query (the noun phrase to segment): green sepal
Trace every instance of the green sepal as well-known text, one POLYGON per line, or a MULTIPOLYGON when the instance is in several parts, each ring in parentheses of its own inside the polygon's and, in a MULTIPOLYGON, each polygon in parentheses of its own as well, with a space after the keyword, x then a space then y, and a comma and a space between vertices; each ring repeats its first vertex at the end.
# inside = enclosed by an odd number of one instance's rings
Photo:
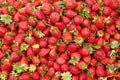
POLYGON ((114 49, 119 47, 120 45, 120 43, 116 40, 117 41, 112 41, 110 44, 111 48, 114 49))
POLYGON ((66 72, 64 72, 61 74, 62 78, 60 79, 65 80, 72 80, 72 74, 68 71, 66 72))
POLYGON ((69 61, 69 63, 74 65, 78 63, 79 59, 77 56, 73 56, 69 61))

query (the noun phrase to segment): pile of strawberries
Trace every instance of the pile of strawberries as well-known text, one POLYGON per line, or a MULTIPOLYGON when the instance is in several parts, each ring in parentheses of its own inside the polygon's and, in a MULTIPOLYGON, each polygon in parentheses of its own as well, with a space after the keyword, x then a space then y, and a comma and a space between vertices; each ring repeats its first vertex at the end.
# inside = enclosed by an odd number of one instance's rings
POLYGON ((0 0, 0 80, 120 80, 120 0, 0 0))

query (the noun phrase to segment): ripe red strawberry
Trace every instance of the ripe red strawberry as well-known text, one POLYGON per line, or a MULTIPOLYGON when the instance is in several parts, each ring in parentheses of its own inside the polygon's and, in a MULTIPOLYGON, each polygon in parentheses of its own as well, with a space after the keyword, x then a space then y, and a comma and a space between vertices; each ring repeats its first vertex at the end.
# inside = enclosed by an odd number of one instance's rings
POLYGON ((66 64, 62 64, 61 67, 62 72, 65 72, 69 70, 69 65, 65 63, 66 64))
POLYGON ((80 72, 80 70, 76 67, 74 66, 70 66, 70 73, 74 74, 75 75, 79 74, 80 72))
POLYGON ((75 52, 77 49, 77 45, 75 44, 72 44, 68 45, 68 51, 73 52, 75 52))
POLYGON ((4 58, 5 56, 5 55, 1 50, 0 52, 0 60, 4 58))
POLYGON ((94 57, 99 60, 100 60, 104 59, 106 55, 104 51, 101 49, 97 49, 99 50, 95 50, 94 55, 94 57))
POLYGON ((71 42, 72 40, 72 36, 70 32, 64 32, 62 36, 63 41, 66 42, 71 42))
POLYGON ((47 75, 52 76, 54 76, 55 73, 55 69, 53 68, 49 68, 47 74, 47 75))
POLYGON ((83 28, 81 31, 81 36, 85 38, 90 36, 91 32, 88 28, 83 28))
POLYGON ((14 33, 12 32, 7 32, 4 36, 3 43, 7 45, 8 44, 12 44, 12 43, 14 39, 14 33))
POLYGON ((85 0, 86 3, 90 6, 92 6, 95 2, 95 0, 85 0))
POLYGON ((35 64, 39 64, 40 63, 40 59, 38 57, 34 56, 32 58, 32 63, 35 64))
POLYGON ((81 74, 80 72, 79 79, 80 80, 87 80, 87 76, 83 71, 81 74))
POLYGON ((4 61, 0 68, 1 68, 2 71, 10 71, 12 68, 12 63, 11 62, 6 60, 7 61, 4 61))
POLYGON ((54 50, 56 49, 52 49, 49 54, 49 59, 52 60, 56 60, 58 56, 56 51, 54 50))
POLYGON ((31 3, 27 3, 25 6, 25 10, 27 14, 32 15, 32 4, 31 3))
POLYGON ((25 31, 29 29, 28 28, 29 25, 27 21, 23 21, 19 23, 19 28, 20 28, 25 31))
POLYGON ((64 1, 66 2, 66 7, 69 9, 74 9, 76 6, 76 2, 73 0, 68 0, 64 1))
POLYGON ((17 52, 11 52, 10 58, 10 62, 16 62, 20 60, 20 54, 17 52))
POLYGON ((43 21, 39 21, 36 26, 36 28, 38 28, 39 30, 43 30, 47 27, 46 26, 43 21))
POLYGON ((31 47, 29 47, 26 53, 26 54, 28 57, 33 56, 35 55, 31 47))
POLYGON ((88 19, 84 19, 82 23, 83 27, 87 27, 90 26, 90 21, 88 19))
POLYGON ((34 17, 30 16, 28 20, 29 25, 31 26, 35 26, 36 24, 37 19, 34 17))
POLYGON ((70 19, 67 17, 65 16, 60 17, 62 18, 62 22, 65 24, 69 24, 70 23, 70 19))
POLYGON ((29 73, 25 72, 23 73, 19 76, 19 80, 30 80, 30 76, 29 73))
POLYGON ((50 37, 48 41, 49 45, 55 45, 57 42, 57 38, 53 37, 50 37))
POLYGON ((66 44, 62 43, 64 44, 60 44, 59 48, 58 46, 58 51, 61 52, 65 52, 66 48, 66 44))
POLYGON ((74 18, 74 24, 79 25, 83 22, 83 17, 81 16, 77 16, 75 17, 74 18))
POLYGON ((64 64, 66 61, 64 58, 60 57, 56 59, 56 62, 60 64, 64 64))
POLYGON ((3 25, 0 25, 0 36, 4 36, 4 35, 7 31, 7 29, 3 26, 5 25, 1 26, 3 25))
POLYGON ((66 12, 66 16, 70 18, 72 18, 76 16, 77 14, 75 11, 71 10, 67 10, 66 12))
POLYGON ((50 15, 50 21, 53 23, 55 23, 59 21, 60 19, 60 15, 56 12, 52 12, 50 15))
POLYGON ((72 80, 79 80, 79 78, 76 74, 76 76, 72 76, 72 80))
POLYGON ((45 18, 45 15, 41 12, 43 11, 37 10, 35 11, 34 12, 34 16, 39 19, 40 19, 40 20, 45 18))
POLYGON ((44 14, 49 15, 51 13, 52 9, 52 7, 50 3, 45 3, 47 2, 43 3, 41 8, 44 14))
POLYGON ((79 50, 81 55, 84 56, 88 56, 90 54, 89 51, 88 47, 86 46, 84 47, 79 50))
POLYGON ((91 59, 91 64, 92 66, 96 66, 97 62, 98 61, 94 58, 91 59))
POLYGON ((58 38, 62 37, 61 36, 61 33, 59 29, 56 27, 51 27, 51 30, 50 31, 53 37, 58 38))
POLYGON ((105 76, 105 72, 103 67, 99 65, 96 67, 96 71, 95 71, 97 76, 100 77, 101 77, 105 76))
POLYGON ((39 73, 36 71, 32 73, 32 79, 37 80, 41 79, 40 78, 39 73))
POLYGON ((41 48, 45 48, 47 46, 47 42, 45 40, 41 40, 39 43, 39 44, 41 48))
POLYGON ((43 57, 47 55, 50 51, 50 49, 44 48, 42 48, 39 53, 40 56, 43 57))
POLYGON ((55 24, 58 28, 59 30, 63 30, 65 26, 66 25, 62 22, 56 22, 55 24))
POLYGON ((61 70, 61 65, 59 63, 55 62, 53 65, 54 69, 58 71, 61 70))
POLYGON ((28 65, 28 58, 26 56, 22 56, 21 61, 20 59, 19 65, 23 65, 24 64, 28 65))

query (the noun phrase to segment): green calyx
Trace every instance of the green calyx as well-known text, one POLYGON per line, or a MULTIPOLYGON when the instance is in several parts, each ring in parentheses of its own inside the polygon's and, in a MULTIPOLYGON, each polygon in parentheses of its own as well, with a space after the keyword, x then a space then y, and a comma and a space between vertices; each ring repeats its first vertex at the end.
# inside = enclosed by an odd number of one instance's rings
POLYGON ((114 59, 118 56, 117 55, 115 51, 116 50, 112 50, 110 56, 113 60, 114 59))
POLYGON ((79 33, 77 29, 75 29, 71 31, 72 34, 77 36, 79 33))
POLYGON ((72 74, 71 73, 67 71, 68 72, 64 72, 61 74, 62 78, 60 79, 65 80, 72 80, 72 74))
POLYGON ((3 80, 7 80, 7 78, 6 74, 2 73, 0 73, 0 79, 3 80))
POLYGON ((85 71, 88 67, 88 65, 87 64, 83 64, 82 66, 82 70, 85 71))
POLYGON ((106 17, 108 18, 105 18, 103 22, 105 23, 109 23, 110 21, 110 16, 106 17))
POLYGON ((0 50, 2 48, 3 44, 2 40, 1 42, 0 40, 0 50))
POLYGON ((14 7, 12 6, 8 6, 8 10, 10 13, 11 15, 14 11, 14 7))
POLYGON ((10 24, 12 21, 12 16, 5 14, 4 14, 0 16, 0 21, 4 23, 5 24, 10 24))
POLYGON ((31 47, 34 48, 39 48, 39 44, 35 44, 31 47))
POLYGON ((83 9, 84 10, 80 10, 79 12, 79 16, 80 15, 85 18, 90 18, 90 15, 88 11, 83 9))
POLYGON ((113 40, 110 44, 111 48, 114 49, 119 47, 120 45, 120 44, 116 39, 114 42, 113 40))
POLYGON ((36 66, 32 64, 31 64, 29 68, 30 73, 31 72, 34 72, 36 70, 36 66))
POLYGON ((42 38, 46 35, 41 31, 39 29, 38 34, 40 38, 42 38))
POLYGON ((97 15, 93 18, 92 22, 96 22, 98 20, 99 16, 97 15))
POLYGON ((28 67, 26 64, 19 65, 18 63, 14 63, 13 66, 12 75, 17 76, 19 76, 22 72, 27 71, 28 67))
POLYGON ((111 73, 115 71, 116 69, 113 64, 109 64, 105 67, 108 68, 111 73))
POLYGON ((74 65, 78 63, 79 59, 77 56, 73 56, 69 61, 69 63, 74 65))

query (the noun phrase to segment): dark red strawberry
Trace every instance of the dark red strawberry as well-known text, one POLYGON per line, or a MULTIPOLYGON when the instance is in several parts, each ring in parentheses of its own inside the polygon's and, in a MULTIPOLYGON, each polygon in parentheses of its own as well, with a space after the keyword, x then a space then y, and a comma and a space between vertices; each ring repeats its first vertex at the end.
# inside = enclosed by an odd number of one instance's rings
POLYGON ((71 52, 75 52, 77 49, 77 45, 75 44, 72 44, 68 45, 68 50, 71 52))

